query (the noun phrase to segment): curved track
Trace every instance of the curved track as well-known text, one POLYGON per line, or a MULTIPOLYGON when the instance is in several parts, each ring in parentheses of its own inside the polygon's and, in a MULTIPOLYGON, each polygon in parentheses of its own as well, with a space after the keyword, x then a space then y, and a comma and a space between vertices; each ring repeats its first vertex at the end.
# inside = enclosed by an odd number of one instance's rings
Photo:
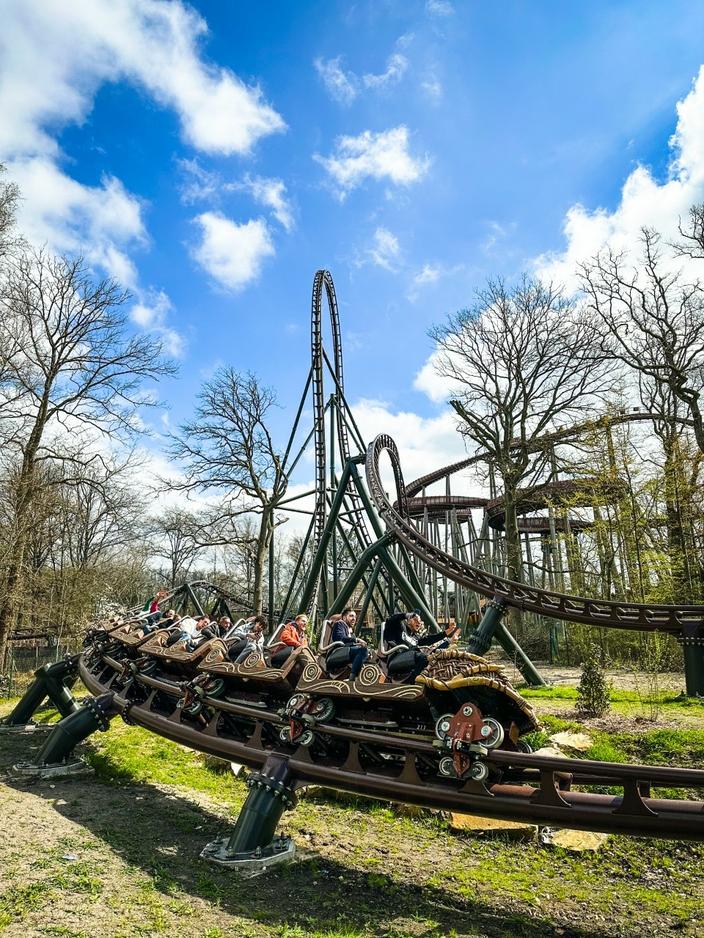
MULTIPOLYGON (((564 442, 590 432, 612 428, 611 427, 633 422, 656 421, 660 419, 658 415, 650 412, 635 411, 630 413, 616 414, 606 414, 596 419, 591 419, 568 427, 560 428, 531 442, 526 448, 529 453, 538 452, 553 444, 564 442)), ((406 497, 412 498, 425 488, 473 465, 490 460, 488 454, 480 452, 454 463, 437 469, 409 483, 406 489, 406 497)), ((691 426, 693 421, 683 418, 676 418, 678 423, 691 426)), ((519 446, 519 441, 515 440, 515 445, 519 446)))
MULTIPOLYGON (((325 416, 326 403, 324 399, 324 376, 326 360, 322 336, 323 294, 327 300, 333 344, 333 362, 331 366, 336 395, 344 402, 344 377, 341 332, 339 314, 334 284, 330 271, 321 269, 316 272, 313 284, 311 307, 311 351, 315 465, 315 499, 313 529, 311 548, 314 554, 322 539, 327 517, 328 485, 327 438, 325 416)), ((362 549, 370 545, 363 506, 355 489, 350 486, 347 493, 349 515, 362 549)), ((350 459, 349 437, 346 419, 337 419, 336 429, 339 450, 342 466, 350 459)), ((312 613, 317 602, 317 590, 309 603, 308 613, 312 613)))
POLYGON ((686 629, 701 629, 704 624, 704 605, 687 605, 641 604, 589 599, 529 586, 494 575, 464 562, 446 553, 425 539, 408 518, 408 497, 403 480, 397 448, 392 438, 387 435, 379 435, 368 448, 366 463, 366 475, 371 495, 389 530, 419 558, 449 579, 478 593, 500 599, 509 606, 534 612, 540 615, 603 627, 649 631, 659 631, 680 634, 686 629), (396 507, 387 499, 379 472, 379 459, 385 450, 390 458, 396 483, 397 497, 396 507))
POLYGON ((142 672, 145 660, 125 657, 138 652, 116 648, 94 635, 79 663, 80 678, 93 695, 111 694, 110 707, 128 722, 192 748, 259 769, 272 758, 285 761, 297 787, 317 783, 356 793, 441 809, 590 830, 681 839, 704 840, 704 803, 675 797, 658 797, 651 789, 704 789, 704 771, 668 767, 623 765, 545 756, 495 749, 485 757, 500 781, 486 782, 439 776, 433 768, 439 752, 430 737, 342 725, 334 719, 315 725, 312 744, 280 742, 280 731, 287 723, 283 698, 257 695, 249 685, 231 685, 211 697, 207 683, 198 717, 189 718, 184 705, 188 673, 142 672), (616 794, 603 794, 583 789, 612 788, 616 794), (126 682, 131 660, 137 672, 126 682))

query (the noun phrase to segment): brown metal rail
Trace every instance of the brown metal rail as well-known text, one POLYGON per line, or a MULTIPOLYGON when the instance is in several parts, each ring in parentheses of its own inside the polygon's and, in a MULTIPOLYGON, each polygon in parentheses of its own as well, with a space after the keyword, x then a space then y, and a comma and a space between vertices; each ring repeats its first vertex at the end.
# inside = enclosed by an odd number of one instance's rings
POLYGON ((407 517, 408 493, 404 485, 397 448, 392 438, 387 435, 379 435, 368 448, 366 462, 366 476, 371 495, 389 530, 418 557, 430 566, 453 581, 483 595, 499 598, 509 606, 534 612, 540 615, 598 626, 646 631, 659 631, 680 634, 683 630, 700 629, 704 626, 704 605, 686 605, 644 604, 584 598, 534 587, 497 576, 466 563, 436 547, 419 532, 407 517), (389 454, 396 483, 397 495, 396 508, 387 498, 379 473, 379 459, 384 450, 389 454))
MULTIPOLYGON (((529 453, 538 452, 553 444, 567 441, 586 433, 619 425, 625 423, 663 420, 657 413, 635 411, 630 413, 616 414, 605 414, 598 418, 587 420, 571 426, 559 428, 528 444, 527 448, 529 453)), ((406 489, 406 494, 410 499, 427 487, 453 474, 480 462, 488 461, 490 457, 485 453, 478 453, 465 459, 435 470, 409 483, 406 489)), ((678 424, 693 426, 692 421, 684 418, 674 418, 678 424)), ((515 446, 519 446, 519 441, 515 440, 515 446)))
MULTIPOLYGON (((427 739, 349 729, 330 724, 317 726, 316 732, 345 738, 350 745, 337 762, 331 756, 319 757, 308 748, 265 745, 263 736, 266 723, 276 727, 283 722, 279 713, 209 697, 204 698, 210 716, 203 726, 183 722, 177 703, 179 687, 140 674, 137 680, 152 689, 146 700, 138 701, 114 694, 114 707, 126 720, 186 746, 253 767, 262 767, 272 752, 287 760, 297 788, 313 782, 360 794, 447 810, 454 810, 500 818, 592 830, 680 839, 704 840, 704 802, 653 798, 650 794, 651 785, 672 788, 704 788, 704 771, 551 758, 496 750, 489 753, 486 761, 524 776, 515 782, 490 783, 421 777, 419 761, 435 750, 427 739), (254 722, 254 728, 244 742, 224 735, 220 727, 220 712, 237 713, 254 722), (392 753, 396 761, 385 768, 366 768, 362 765, 364 746, 392 753), (570 790, 570 785, 578 782, 583 785, 604 785, 621 789, 620 796, 570 790), (153 711, 152 702, 157 693, 174 698, 173 708, 167 715, 153 711), (523 783, 526 776, 535 781, 535 786, 523 783)), ((85 686, 96 695, 110 691, 115 675, 103 682, 108 665, 104 660, 90 669, 82 657, 79 668, 85 686)))

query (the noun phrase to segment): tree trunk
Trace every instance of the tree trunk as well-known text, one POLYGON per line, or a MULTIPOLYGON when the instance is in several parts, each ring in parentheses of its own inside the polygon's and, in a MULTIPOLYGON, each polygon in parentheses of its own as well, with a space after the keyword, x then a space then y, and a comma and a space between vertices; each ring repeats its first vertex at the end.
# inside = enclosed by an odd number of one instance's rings
POLYGON ((672 584, 672 594, 668 600, 672 602, 684 602, 691 601, 691 578, 689 574, 688 554, 682 516, 679 492, 682 485, 681 468, 676 440, 663 436, 662 441, 665 454, 664 479, 667 532, 672 584))
POLYGON ((14 533, 9 546, 7 558, 7 569, 2 600, 0 607, 0 673, 5 671, 9 637, 16 628, 22 583, 22 572, 28 541, 28 513, 32 503, 32 488, 34 472, 34 463, 32 459, 25 459, 18 484, 14 524, 14 533))
POLYGON ((273 513, 271 507, 265 506, 262 513, 254 560, 254 569, 253 602, 255 614, 261 615, 263 611, 264 585, 264 577, 268 548, 272 530, 273 513))
MULTIPOLYGON (((505 528, 507 578, 519 582, 523 582, 523 562, 517 510, 517 486, 511 482, 507 483, 504 479, 505 528)), ((513 608, 508 615, 518 642, 524 640, 523 629, 523 615, 521 610, 513 608)))

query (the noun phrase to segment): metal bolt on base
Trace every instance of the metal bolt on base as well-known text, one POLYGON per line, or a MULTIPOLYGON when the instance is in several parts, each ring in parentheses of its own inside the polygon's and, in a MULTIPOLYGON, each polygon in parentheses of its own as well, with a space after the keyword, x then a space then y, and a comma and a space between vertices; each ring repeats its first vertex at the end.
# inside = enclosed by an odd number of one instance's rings
POLYGON ((94 769, 81 758, 69 763, 63 762, 39 765, 27 762, 21 762, 12 766, 12 774, 19 777, 29 778, 58 780, 91 776, 95 774, 94 769))
POLYGON ((251 851, 232 853, 227 849, 231 838, 227 836, 223 836, 207 844, 200 854, 201 858, 235 871, 248 878, 254 877, 262 874, 271 866, 291 861, 295 856, 295 845, 290 837, 276 837, 266 847, 258 847, 251 851))

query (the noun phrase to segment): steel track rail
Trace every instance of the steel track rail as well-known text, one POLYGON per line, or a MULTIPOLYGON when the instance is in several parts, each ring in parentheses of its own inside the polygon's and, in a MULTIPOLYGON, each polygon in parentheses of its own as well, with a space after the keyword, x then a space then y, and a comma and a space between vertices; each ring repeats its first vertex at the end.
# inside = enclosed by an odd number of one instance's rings
POLYGON ((411 524, 407 514, 407 492, 404 485, 397 448, 392 438, 387 435, 379 435, 368 448, 365 467, 367 481, 372 499, 390 531, 420 559, 449 579, 478 593, 500 599, 511 607, 534 612, 540 615, 597 626, 646 631, 659 631, 677 634, 704 628, 704 605, 686 605, 643 604, 590 599, 529 586, 487 572, 453 557, 432 544, 411 524), (386 451, 391 461, 397 492, 396 508, 387 498, 379 474, 379 458, 386 451))
MULTIPOLYGON (((530 778, 536 786, 515 782, 488 784, 420 777, 418 761, 434 749, 427 740, 348 729, 331 724, 318 727, 317 732, 345 737, 349 742, 348 752, 337 760, 317 756, 308 749, 265 745, 264 736, 265 724, 280 725, 280 714, 208 697, 204 700, 212 714, 201 728, 183 721, 175 700, 169 715, 153 711, 150 704, 157 690, 141 703, 111 690, 112 681, 101 681, 107 665, 98 662, 99 678, 82 657, 78 665, 82 680, 92 694, 113 693, 113 709, 129 722, 189 747, 258 769, 274 751, 287 760, 297 788, 309 784, 322 784, 347 791, 446 810, 462 811, 491 817, 626 834, 704 841, 704 802, 650 797, 650 785, 672 788, 704 788, 704 771, 616 764, 495 751, 489 753, 489 761, 530 778), (221 734, 220 712, 238 713, 254 722, 254 729, 245 741, 221 734), (365 745, 395 753, 395 763, 387 768, 365 768, 361 761, 365 745), (573 791, 568 787, 577 781, 584 785, 606 785, 623 790, 621 795, 573 791)), ((176 698, 179 689, 167 682, 150 679, 144 684, 176 698)))
MULTIPOLYGON (((311 361, 314 431, 315 477, 315 502, 313 524, 312 549, 314 554, 323 536, 327 517, 327 439, 325 422, 324 373, 325 356, 322 337, 322 317, 323 293, 327 300, 333 344, 333 368, 336 393, 344 397, 344 373, 340 319, 334 284, 330 270, 318 270, 314 277, 311 306, 311 361)), ((350 485, 347 491, 350 520, 362 550, 369 546, 371 539, 367 528, 364 507, 354 486, 350 485)), ((337 440, 342 466, 350 459, 350 446, 347 422, 339 413, 336 422, 337 440)), ((312 597, 307 611, 311 614, 317 602, 317 591, 312 597)))
MULTIPOLYGON (((664 418, 650 412, 633 412, 625 414, 604 415, 598 418, 585 421, 568 427, 560 428, 539 438, 528 445, 527 449, 529 453, 538 452, 553 444, 563 442, 586 433, 627 423, 648 421, 653 422, 664 418)), ((409 483, 406 489, 406 494, 410 499, 427 487, 479 462, 490 461, 490 455, 483 453, 476 453, 470 457, 437 469, 409 483)), ((675 422, 692 427, 692 421, 685 418, 675 418, 675 422)), ((515 446, 519 446, 519 441, 515 440, 515 446)))

